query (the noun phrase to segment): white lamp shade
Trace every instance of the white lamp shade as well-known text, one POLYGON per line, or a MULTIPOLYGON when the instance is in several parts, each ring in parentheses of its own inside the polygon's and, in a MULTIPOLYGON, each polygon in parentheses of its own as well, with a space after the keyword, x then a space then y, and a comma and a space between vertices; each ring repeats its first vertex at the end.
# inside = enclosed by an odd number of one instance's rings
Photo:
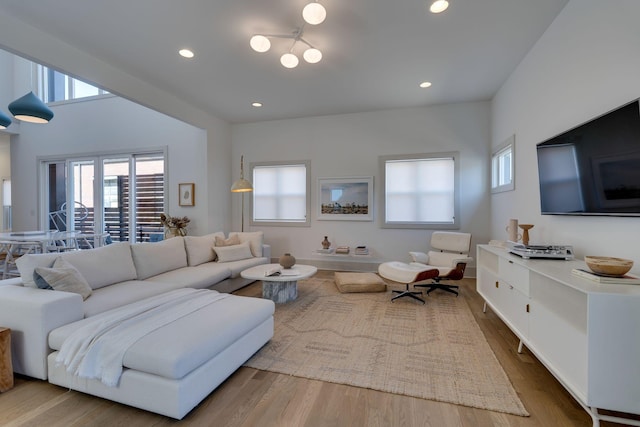
POLYGON ((440 13, 444 11, 448 8, 449 4, 450 3, 446 0, 435 0, 431 5, 429 10, 433 13, 440 13))
POLYGON ((282 65, 286 68, 294 68, 298 65, 299 61, 299 59, 294 54, 290 53, 287 53, 282 55, 280 60, 282 65))
POLYGON ((308 23, 312 25, 317 25, 321 23, 325 20, 326 16, 326 9, 320 4, 315 2, 307 4, 303 9, 302 14, 304 20, 308 23))
POLYGON ((305 50, 303 54, 303 58, 304 58, 306 62, 314 64, 319 62, 322 58, 322 52, 319 50, 314 48, 310 48, 306 50, 305 50))
POLYGON ((260 35, 254 35, 250 40, 250 45, 253 50, 261 53, 266 52, 271 48, 271 44, 268 38, 264 36, 260 35))

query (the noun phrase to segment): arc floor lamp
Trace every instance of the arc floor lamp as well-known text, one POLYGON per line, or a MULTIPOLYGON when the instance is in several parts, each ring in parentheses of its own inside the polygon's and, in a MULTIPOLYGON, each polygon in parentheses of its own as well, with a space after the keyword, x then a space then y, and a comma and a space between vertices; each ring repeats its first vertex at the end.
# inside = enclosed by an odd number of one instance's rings
POLYGON ((243 160, 244 156, 242 154, 241 159, 240 179, 236 180, 232 185, 231 192, 236 193, 241 193, 242 202, 241 213, 241 231, 244 232, 244 193, 253 191, 252 184, 248 180, 244 179, 243 160))

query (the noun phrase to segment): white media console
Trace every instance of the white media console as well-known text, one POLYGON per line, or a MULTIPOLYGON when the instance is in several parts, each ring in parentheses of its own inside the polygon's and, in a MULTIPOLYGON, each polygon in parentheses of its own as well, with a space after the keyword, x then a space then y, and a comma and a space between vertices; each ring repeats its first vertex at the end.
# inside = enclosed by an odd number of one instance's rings
POLYGON ((503 248, 486 245, 477 245, 477 290, 487 304, 520 339, 519 353, 524 345, 536 356, 592 417, 594 427, 599 426, 601 420, 637 426, 640 422, 619 416, 601 414, 600 409, 640 415, 640 285, 600 284, 571 274, 573 268, 586 268, 584 261, 544 260, 527 260, 509 253, 503 248))

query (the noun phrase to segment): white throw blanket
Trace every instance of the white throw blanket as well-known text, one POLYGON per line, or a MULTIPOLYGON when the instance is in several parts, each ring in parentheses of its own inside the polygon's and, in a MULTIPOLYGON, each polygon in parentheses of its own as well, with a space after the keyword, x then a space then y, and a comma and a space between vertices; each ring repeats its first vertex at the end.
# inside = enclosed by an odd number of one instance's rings
POLYGON ((123 358, 130 346, 149 333, 161 327, 217 301, 228 297, 229 295, 210 291, 185 288, 166 293, 131 304, 85 319, 85 324, 65 339, 56 358, 56 362, 64 364, 68 372, 83 378, 98 379, 107 386, 117 386, 123 370, 123 358))

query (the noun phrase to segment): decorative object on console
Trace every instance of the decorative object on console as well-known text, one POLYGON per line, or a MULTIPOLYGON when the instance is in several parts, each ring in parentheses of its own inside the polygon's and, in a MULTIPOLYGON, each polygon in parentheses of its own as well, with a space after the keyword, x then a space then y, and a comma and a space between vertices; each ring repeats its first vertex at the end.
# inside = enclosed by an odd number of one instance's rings
POLYGON ((279 260, 279 264, 285 269, 289 269, 296 264, 296 258, 289 253, 286 253, 280 257, 279 260))
POLYGON ((585 256, 584 258, 587 265, 594 273, 611 276, 622 276, 629 272, 633 265, 633 261, 626 259, 612 257, 596 256, 585 256))
POLYGON ((535 226, 532 224, 520 224, 519 227, 523 230, 522 237, 522 241, 524 245, 528 245, 529 243, 529 230, 535 226))
POLYGON ((525 245, 511 242, 507 242, 507 246, 506 246, 510 253, 517 255, 525 259, 537 258, 540 259, 549 259, 570 260, 574 259, 573 250, 572 246, 568 245, 525 245))
POLYGON ((518 220, 516 219, 510 219, 508 224, 505 229, 507 231, 508 235, 508 240, 511 241, 516 242, 520 240, 521 236, 518 232, 518 220))
POLYGON ((598 283, 605 284, 621 284, 636 285, 640 284, 640 277, 628 274, 623 275, 619 276, 615 276, 599 274, 589 271, 585 269, 576 269, 572 269, 572 274, 582 278, 588 279, 598 283))
POLYGON ((323 250, 324 249, 329 249, 331 246, 331 242, 328 240, 328 236, 324 236, 324 240, 321 242, 323 250))
POLYGON ((161 224, 165 227, 165 238, 168 238, 178 236, 187 236, 187 227, 191 220, 187 216, 181 217, 167 216, 166 214, 162 213, 160 216, 160 220, 161 224))

